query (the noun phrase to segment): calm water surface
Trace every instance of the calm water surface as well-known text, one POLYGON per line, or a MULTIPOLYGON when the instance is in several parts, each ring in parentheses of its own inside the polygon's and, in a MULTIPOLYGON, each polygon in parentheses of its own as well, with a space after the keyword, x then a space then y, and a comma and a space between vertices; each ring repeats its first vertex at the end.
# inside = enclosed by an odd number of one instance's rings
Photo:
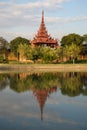
POLYGON ((22 73, 18 74, 12 73, 4 74, 0 74, 0 130, 86 130, 87 128, 87 73, 75 73, 77 72, 65 73, 60 72, 58 73, 44 73, 38 74, 22 73))

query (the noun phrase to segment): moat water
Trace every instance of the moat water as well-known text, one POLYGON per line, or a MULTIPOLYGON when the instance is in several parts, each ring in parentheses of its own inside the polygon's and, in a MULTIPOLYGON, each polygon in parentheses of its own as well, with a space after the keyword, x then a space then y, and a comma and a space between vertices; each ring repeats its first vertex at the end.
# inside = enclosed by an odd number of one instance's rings
POLYGON ((73 72, 64 73, 60 72, 55 73, 25 73, 14 73, 0 74, 0 130, 86 130, 87 128, 87 73, 73 72))

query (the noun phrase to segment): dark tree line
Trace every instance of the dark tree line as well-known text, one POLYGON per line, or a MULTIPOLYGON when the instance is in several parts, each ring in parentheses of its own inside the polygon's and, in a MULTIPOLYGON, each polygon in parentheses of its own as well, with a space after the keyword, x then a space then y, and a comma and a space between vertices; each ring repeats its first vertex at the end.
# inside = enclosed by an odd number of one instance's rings
POLYGON ((53 49, 49 47, 38 47, 32 48, 30 44, 30 40, 26 39, 27 38, 17 37, 8 43, 4 38, 0 37, 0 61, 2 61, 7 58, 6 56, 9 51, 14 53, 14 54, 18 59, 19 61, 23 60, 23 58, 28 60, 32 60, 34 63, 40 61, 42 62, 40 63, 53 63, 58 61, 62 62, 65 57, 67 60, 71 60, 74 64, 78 58, 81 54, 83 55, 87 54, 87 34, 86 34, 82 36, 81 36, 78 34, 72 33, 74 34, 69 34, 65 36, 63 36, 61 40, 61 44, 57 49, 53 49))

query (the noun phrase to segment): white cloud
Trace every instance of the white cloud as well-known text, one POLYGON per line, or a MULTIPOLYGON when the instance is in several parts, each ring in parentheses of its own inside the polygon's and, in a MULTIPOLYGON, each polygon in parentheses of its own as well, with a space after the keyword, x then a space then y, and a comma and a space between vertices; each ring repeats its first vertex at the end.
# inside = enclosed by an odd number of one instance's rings
MULTIPOLYGON (((13 4, 8 2, 0 2, 0 27, 3 28, 10 27, 25 26, 29 24, 30 26, 34 24, 31 24, 36 21, 36 22, 40 21, 40 17, 42 17, 37 13, 39 15, 36 15, 35 11, 32 10, 34 9, 41 8, 41 6, 44 6, 46 8, 52 8, 56 6, 54 5, 58 6, 58 8, 62 6, 60 5, 61 3, 69 1, 70 0, 46 0, 43 2, 39 2, 41 1, 35 2, 31 2, 24 4, 16 4, 18 3, 13 4)), ((73 18, 69 18, 53 17, 45 17, 46 21, 50 23, 54 23, 63 22, 61 23, 66 22, 64 23, 68 22, 72 22, 84 20, 87 20, 87 16, 82 16, 80 17, 81 16, 73 18)))
POLYGON ((71 0, 46 0, 44 1, 53 5, 55 4, 59 4, 70 1, 71 0))
POLYGON ((13 3, 9 2, 11 3, 7 2, 0 2, 0 16, 2 16, 2 14, 6 14, 10 16, 11 15, 23 15, 29 12, 31 12, 31 9, 35 9, 43 7, 49 9, 49 8, 54 9, 56 5, 57 8, 61 8, 61 5, 60 4, 69 0, 46 0, 43 2, 39 1, 35 2, 29 2, 25 4, 21 4, 13 3))
POLYGON ((22 3, 18 4, 13 2, 13 4, 10 0, 10 2, 0 2, 0 20, 1 18, 0 23, 0 28, 16 27, 29 25, 32 26, 35 22, 36 20, 36 22, 39 21, 41 16, 37 15, 36 16, 37 10, 37 8, 41 8, 43 5, 43 7, 48 9, 51 8, 51 9, 56 7, 58 8, 62 7, 60 5, 60 3, 66 2, 67 0, 46 0, 43 2, 39 1, 33 2, 29 2, 25 4, 20 4, 22 3))
MULTIPOLYGON (((32 33, 33 31, 31 31, 33 27, 38 29, 40 27, 38 27, 40 23, 41 17, 41 13, 40 11, 43 7, 44 9, 48 14, 48 10, 52 11, 57 10, 61 8, 61 9, 63 8, 62 4, 65 2, 72 1, 70 0, 44 0, 43 2, 39 1, 33 2, 29 2, 24 4, 22 3, 17 3, 17 0, 16 2, 13 0, 8 1, 10 2, 0 2, 0 35, 3 34, 7 37, 7 36, 10 37, 12 37, 8 39, 11 39, 13 36, 17 36, 18 33, 15 32, 18 32, 23 35, 23 31, 22 28, 24 28, 28 30, 29 27, 29 34, 30 32, 32 36, 33 35, 32 33), (22 29, 22 33, 21 31, 22 29), (11 36, 10 35, 11 33, 11 36)), ((58 24, 60 23, 60 24, 76 22, 81 21, 87 20, 87 16, 70 17, 66 18, 68 17, 63 18, 65 17, 51 17, 45 16, 46 26, 55 25, 57 27, 58 24)), ((37 31, 37 30, 34 29, 34 31, 37 31)), ((24 34, 26 33, 25 31, 24 34)), ((48 30, 49 32, 49 29, 48 30)))
POLYGON ((87 20, 87 16, 77 16, 79 17, 74 17, 70 18, 72 17, 67 18, 59 17, 47 17, 46 20, 48 23, 55 23, 53 24, 60 23, 66 23, 77 22, 87 20))

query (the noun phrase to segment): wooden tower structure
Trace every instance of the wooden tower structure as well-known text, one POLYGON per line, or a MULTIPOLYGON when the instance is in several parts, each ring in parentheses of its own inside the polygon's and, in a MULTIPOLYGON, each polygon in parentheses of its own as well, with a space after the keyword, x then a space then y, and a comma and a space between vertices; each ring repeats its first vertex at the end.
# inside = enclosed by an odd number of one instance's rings
POLYGON ((44 17, 44 11, 42 11, 42 18, 41 23, 39 29, 37 33, 31 42, 31 45, 34 46, 49 46, 53 48, 57 48, 58 47, 58 43, 57 39, 52 38, 48 33, 45 26, 44 17))

